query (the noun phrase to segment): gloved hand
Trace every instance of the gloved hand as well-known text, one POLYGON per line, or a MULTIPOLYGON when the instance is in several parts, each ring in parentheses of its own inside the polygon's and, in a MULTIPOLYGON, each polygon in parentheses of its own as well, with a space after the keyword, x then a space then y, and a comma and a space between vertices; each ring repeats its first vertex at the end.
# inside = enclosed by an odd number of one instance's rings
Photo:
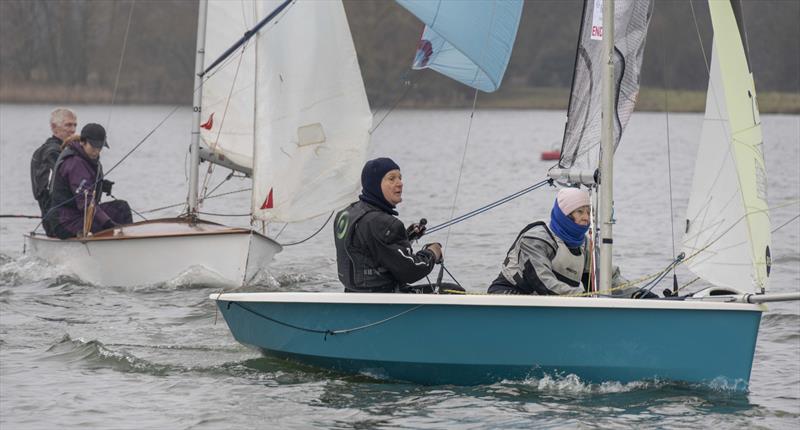
POLYGON ((416 240, 420 238, 424 235, 426 228, 426 223, 421 222, 419 223, 414 223, 409 226, 406 230, 407 236, 410 241, 416 240))
POLYGON ((638 289, 640 290, 636 290, 632 295, 631 298, 636 299, 645 299, 660 298, 657 294, 647 290, 642 289, 638 289))
POLYGON ((425 245, 422 249, 431 251, 434 255, 434 262, 438 264, 443 261, 443 252, 439 243, 430 243, 425 245))
POLYGON ((107 195, 111 196, 111 191, 114 184, 114 182, 109 180, 103 179, 101 182, 101 191, 107 195))

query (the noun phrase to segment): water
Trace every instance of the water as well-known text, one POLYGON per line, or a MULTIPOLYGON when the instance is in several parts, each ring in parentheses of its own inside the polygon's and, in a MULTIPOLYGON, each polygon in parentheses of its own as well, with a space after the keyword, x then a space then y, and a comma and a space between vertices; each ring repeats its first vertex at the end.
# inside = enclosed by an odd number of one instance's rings
MULTIPOLYGON (((749 393, 732 392, 721 387, 656 382, 588 384, 570 376, 505 382, 477 387, 423 386, 338 374, 263 357, 234 341, 207 295, 218 290, 182 279, 160 285, 123 288, 90 285, 71 275, 68 268, 52 267, 22 255, 22 234, 36 227, 36 220, 0 219, 0 428, 300 428, 528 428, 532 427, 795 428, 800 424, 800 302, 772 304, 762 320, 749 393)), ((672 249, 664 114, 634 114, 616 160, 615 261, 631 279, 658 271, 672 259, 672 249)), ((469 121, 469 111, 397 111, 374 133, 372 155, 394 157, 405 174, 404 202, 398 208, 406 224, 425 216, 432 226, 450 218, 469 121)), ((462 214, 541 180, 549 163, 538 161, 539 153, 561 140, 563 113, 536 111, 478 111, 473 122, 454 214, 462 214)), ((430 238, 446 244, 446 265, 470 291, 483 291, 497 273, 505 252, 521 226, 548 213, 554 192, 541 189, 430 238)), ((185 161, 191 112, 182 107, 132 156, 111 173, 115 194, 141 211, 181 202, 186 194, 185 161)), ((30 194, 28 164, 31 152, 48 136, 47 115, 52 106, 0 105, 0 214, 35 214, 38 209, 30 194)), ((800 213, 800 116, 762 116, 770 184, 769 205, 790 204, 771 211, 773 229, 800 213)), ((243 291, 339 291, 330 225, 303 245, 289 247, 276 258, 270 278, 243 291)), ((134 107, 78 106, 78 121, 108 123, 110 148, 102 157, 107 170, 136 145, 172 108, 160 106, 134 107)), ((676 239, 685 207, 701 115, 669 115, 676 239)), ((800 290, 800 222, 795 220, 773 234, 772 292, 788 292, 800 290)), ((246 192, 208 201, 207 212, 244 213, 249 209, 246 192)), ((326 216, 300 225, 289 225, 278 238, 287 243, 307 238, 323 224, 326 216)), ((246 182, 235 179, 224 184, 218 193, 248 187, 246 182)), ((144 214, 162 216, 178 214, 180 207, 144 214)), ((225 172, 214 173, 209 189, 224 179, 225 172)), ((434 327, 467 337, 456 327, 434 327)), ((652 327, 653 337, 670 327, 652 327)), ((685 272, 678 272, 682 283, 692 278, 685 272)))

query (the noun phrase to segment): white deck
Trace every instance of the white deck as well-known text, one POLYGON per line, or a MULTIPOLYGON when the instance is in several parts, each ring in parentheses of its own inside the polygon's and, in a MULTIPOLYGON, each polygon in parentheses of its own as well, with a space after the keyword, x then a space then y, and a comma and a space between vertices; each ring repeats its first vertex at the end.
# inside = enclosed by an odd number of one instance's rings
POLYGON ((208 298, 216 300, 247 302, 364 304, 406 304, 482 306, 599 308, 672 309, 695 310, 729 310, 762 312, 767 310, 766 306, 757 304, 723 303, 714 301, 637 299, 547 296, 499 295, 478 294, 458 295, 414 294, 356 293, 285 292, 271 292, 269 293, 238 293, 212 294, 208 298))

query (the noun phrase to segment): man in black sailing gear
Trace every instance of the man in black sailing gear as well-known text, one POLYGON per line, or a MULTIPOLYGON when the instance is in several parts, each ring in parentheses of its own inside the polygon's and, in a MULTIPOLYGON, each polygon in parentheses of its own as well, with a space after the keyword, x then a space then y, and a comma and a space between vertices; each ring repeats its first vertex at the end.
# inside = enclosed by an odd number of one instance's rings
MULTIPOLYGON (((33 196, 37 201, 41 212, 41 216, 44 217, 49 208, 50 200, 50 185, 53 175, 54 167, 62 149, 61 147, 64 141, 75 133, 77 125, 77 119, 74 112, 65 108, 57 108, 50 113, 50 128, 53 134, 33 154, 30 165, 31 181, 33 196)), ((52 232, 47 232, 49 236, 52 232)))
POLYGON ((395 206, 402 201, 402 177, 399 166, 390 158, 378 158, 366 162, 361 175, 362 191, 358 201, 337 213, 334 225, 334 237, 337 255, 338 277, 345 287, 345 292, 432 292, 433 287, 429 285, 412 286, 408 285, 427 276, 442 258, 441 244, 435 243, 426 244, 419 252, 413 253, 408 234, 419 235, 425 226, 412 225, 407 231, 403 223, 396 217, 395 206))

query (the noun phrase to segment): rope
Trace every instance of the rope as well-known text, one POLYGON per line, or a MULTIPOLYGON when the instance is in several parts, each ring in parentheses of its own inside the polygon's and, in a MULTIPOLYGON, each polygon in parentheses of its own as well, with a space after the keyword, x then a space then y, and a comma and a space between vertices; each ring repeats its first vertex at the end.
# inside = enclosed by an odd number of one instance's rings
MULTIPOLYGON (((629 281, 608 289, 571 294, 568 296, 582 297, 595 295, 599 293, 604 293, 609 294, 613 292, 626 289, 630 287, 635 286, 643 282, 651 280, 655 278, 660 277, 653 286, 659 282, 665 275, 677 265, 685 261, 683 252, 666 267, 659 271, 631 281, 629 281)), ((649 283, 643 287, 641 288, 646 288, 649 283)))
POLYGON ((430 234, 437 231, 470 218, 499 206, 541 187, 546 184, 552 184, 553 180, 547 179, 516 192, 484 206, 467 213, 451 219, 443 223, 430 228, 426 230, 426 234, 430 234))
MULTIPOLYGON (((470 139, 471 130, 478 96, 478 90, 476 88, 471 112, 468 127, 464 148, 462 155, 456 187, 451 208, 450 217, 452 220, 455 209, 459 192, 464 163, 470 139)), ((446 235, 444 247, 446 249, 449 241, 450 229, 449 231, 450 224, 446 235)))
MULTIPOLYGON (((142 215, 142 214, 131 207, 129 205, 129 209, 134 213, 140 217, 144 220, 147 221, 148 219, 142 215)), ((117 200, 116 197, 112 196, 109 197, 111 197, 116 200, 117 200)))
MULTIPOLYGON (((670 206, 670 219, 672 254, 673 259, 676 259, 674 224, 674 210, 673 199, 671 159, 671 145, 668 100, 668 92, 669 84, 667 76, 666 57, 666 49, 662 49, 662 75, 664 82, 664 102, 666 137, 666 141, 668 168, 669 208, 670 206)), ((677 276, 673 268, 674 292, 677 293, 677 276)))
POLYGON ((118 166, 143 144, 147 139, 167 121, 182 105, 176 105, 156 126, 151 130, 129 151, 115 164, 107 171, 105 173, 106 177, 118 166))
POLYGON ((281 235, 288 225, 288 223, 284 223, 283 227, 279 230, 279 232, 272 238, 277 240, 277 238, 281 235))
POLYGON ((238 306, 244 310, 262 318, 280 325, 302 331, 311 333, 324 334, 326 340, 328 335, 332 336, 342 334, 346 334, 366 329, 382 324, 406 314, 422 307, 425 304, 420 304, 390 317, 371 323, 347 329, 332 330, 328 329, 322 330, 303 327, 275 319, 262 314, 238 302, 227 302, 227 309, 230 309, 231 304, 238 306))
MULTIPOLYGON (((184 202, 173 204, 145 211, 142 211, 142 213, 150 213, 166 209, 182 206, 186 205, 186 203, 184 202)), ((216 195, 213 195, 206 197, 206 200, 227 195, 251 190, 251 188, 246 188, 237 190, 216 195)))
POLYGON ((414 79, 406 79, 408 75, 407 70, 401 77, 403 83, 401 84, 405 86, 404 90, 401 94, 393 103, 386 113, 374 127, 367 132, 371 135, 384 121, 395 109, 399 104, 405 97, 413 86, 414 82, 414 79))
POLYGON ((780 226, 771 231, 771 233, 773 233, 777 231, 800 217, 800 214, 798 214, 780 226))
POLYGON ((135 0, 133 0, 130 7, 128 19, 124 36, 118 68, 115 79, 114 87, 112 93, 111 106, 109 109, 106 125, 107 129, 111 130, 111 123, 112 113, 118 88, 119 81, 124 60, 132 17, 135 4, 135 0))
MULTIPOLYGON (((653 289, 666 275, 670 271, 679 265, 685 263, 704 251, 720 239, 749 214, 761 212, 762 211, 754 211, 746 214, 734 223, 717 237, 702 248, 699 249, 687 257, 683 252, 671 262, 669 266, 662 270, 654 273, 603 291, 608 292, 616 291, 637 285, 643 282, 650 281, 641 288, 649 291, 653 289)), ((797 203, 799 200, 792 200, 768 209, 769 210, 788 206, 797 203)), ((772 231, 776 231, 800 217, 800 215, 797 215, 772 231)), ((682 290, 701 278, 697 277, 695 279, 679 287, 678 291, 682 290)), ((590 295, 593 293, 581 293, 575 295, 580 296, 590 295)))
POLYGON ((325 227, 332 217, 334 213, 333 210, 323 224, 318 230, 308 237, 300 241, 286 244, 281 244, 281 246, 286 247, 300 244, 305 242, 309 240, 318 234, 325 227))
MULTIPOLYGON (((249 43, 244 43, 242 47, 236 69, 232 80, 220 123, 213 143, 210 148, 211 152, 216 149, 227 114, 229 106, 241 66, 242 61, 244 57, 243 54, 249 43)), ((199 206, 205 200, 205 196, 211 193, 219 187, 219 185, 209 192, 208 189, 208 185, 215 166, 213 163, 209 163, 203 182, 203 192, 198 204, 199 206)), ((222 183, 230 179, 233 173, 230 174, 222 183)))
POLYGON ((220 213, 206 212, 202 212, 198 211, 199 214, 206 215, 214 216, 227 217, 250 217, 251 215, 250 213, 244 214, 226 214, 220 213))
MULTIPOLYGON (((463 287, 446 267, 442 261, 441 265, 442 269, 446 272, 457 285, 463 289, 463 287)), ((453 293, 463 293, 465 292, 453 290, 445 290, 445 291, 453 293)))

